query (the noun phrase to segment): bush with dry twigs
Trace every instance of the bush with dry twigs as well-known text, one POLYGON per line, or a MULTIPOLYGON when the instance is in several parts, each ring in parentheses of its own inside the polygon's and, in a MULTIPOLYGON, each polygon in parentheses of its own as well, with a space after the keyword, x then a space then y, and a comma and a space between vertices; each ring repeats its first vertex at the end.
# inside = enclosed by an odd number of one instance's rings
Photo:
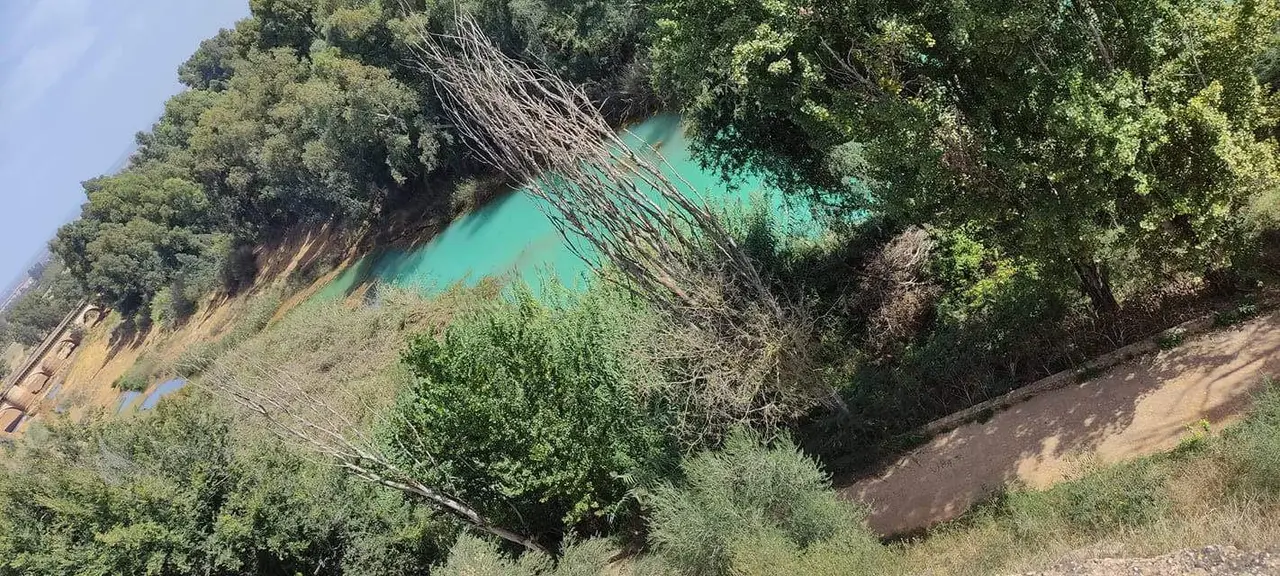
POLYGON ((687 182, 673 183, 660 155, 656 161, 628 148, 580 87, 573 86, 546 70, 503 55, 469 15, 458 14, 452 31, 436 34, 419 21, 416 49, 418 68, 433 79, 446 109, 473 154, 513 179, 530 183, 528 189, 547 204, 550 217, 581 258, 652 306, 667 325, 658 354, 673 374, 661 391, 680 406, 679 433, 692 445, 716 443, 731 426, 745 423, 772 431, 824 402, 838 402, 833 392, 814 375, 812 321, 804 307, 777 299, 751 259, 687 182))
MULTIPOLYGON (((230 348, 215 359, 196 383, 256 415, 273 433, 360 479, 416 497, 438 511, 466 525, 532 550, 546 551, 534 538, 500 527, 446 487, 427 484, 391 459, 370 431, 382 424, 379 419, 396 415, 386 409, 405 377, 397 361, 401 345, 410 333, 439 331, 456 315, 496 296, 496 284, 488 283, 477 289, 456 289, 432 300, 403 291, 383 290, 379 306, 349 308, 342 302, 317 302, 302 306, 275 326, 230 348)), ((431 454, 418 454, 429 462, 431 454)))

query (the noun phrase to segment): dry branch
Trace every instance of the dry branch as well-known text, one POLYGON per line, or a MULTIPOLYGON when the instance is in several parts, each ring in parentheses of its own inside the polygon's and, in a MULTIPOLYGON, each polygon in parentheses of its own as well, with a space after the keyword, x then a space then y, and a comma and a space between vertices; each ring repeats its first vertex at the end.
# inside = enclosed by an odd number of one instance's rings
MULTIPOLYGON (((547 553, 546 549, 531 537, 495 525, 476 509, 444 487, 429 485, 416 479, 384 454, 377 441, 367 434, 365 426, 349 417, 346 411, 334 406, 362 406, 366 401, 340 389, 307 390, 288 374, 240 355, 235 360, 252 368, 253 381, 243 381, 231 371, 219 366, 206 373, 199 385, 220 397, 235 403, 262 419, 273 433, 313 454, 317 454, 346 472, 366 481, 419 497, 435 509, 481 531, 531 550, 547 553)), ((417 453, 421 462, 431 461, 431 454, 417 453)), ((383 414, 395 417, 395 411, 384 411, 383 414)))
POLYGON ((696 441, 713 440, 729 426, 744 422, 773 428, 836 396, 817 380, 807 352, 812 343, 811 322, 801 306, 782 304, 762 278, 756 266, 690 184, 667 177, 675 173, 655 149, 638 155, 605 120, 584 91, 542 68, 510 58, 493 45, 471 17, 459 13, 451 33, 432 33, 420 21, 416 46, 417 66, 434 80, 439 97, 461 136, 476 156, 512 178, 528 183, 528 190, 543 201, 548 215, 577 254, 605 277, 615 280, 660 311, 671 331, 661 348, 671 356, 665 364, 680 374, 666 387, 683 405, 682 433, 696 441))

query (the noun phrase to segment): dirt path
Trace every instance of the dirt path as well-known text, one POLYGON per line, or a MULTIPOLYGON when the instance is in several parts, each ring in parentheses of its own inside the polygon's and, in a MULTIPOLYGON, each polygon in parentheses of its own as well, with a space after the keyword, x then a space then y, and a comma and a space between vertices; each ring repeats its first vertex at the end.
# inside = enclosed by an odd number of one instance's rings
POLYGON ((1087 461, 1110 463, 1171 449, 1189 434, 1187 426, 1205 418, 1216 432, 1240 417, 1252 393, 1265 375, 1280 374, 1280 312, 1228 329, 1207 333, 1175 349, 1128 362, 1089 382, 1050 391, 999 413, 984 423, 972 423, 942 435, 905 456, 874 477, 836 481, 844 497, 861 501, 871 506, 870 526, 886 536, 913 531, 956 517, 991 492, 1014 481, 1038 489, 1070 477, 1087 461))

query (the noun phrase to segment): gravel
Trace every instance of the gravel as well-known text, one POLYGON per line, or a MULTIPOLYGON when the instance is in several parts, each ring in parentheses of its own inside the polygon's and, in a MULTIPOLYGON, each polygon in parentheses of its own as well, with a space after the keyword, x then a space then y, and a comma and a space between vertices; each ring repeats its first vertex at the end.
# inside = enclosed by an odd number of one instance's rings
POLYGON ((1027 573, 1023 576, 1232 576, 1244 575, 1253 576, 1280 576, 1280 557, 1274 554, 1243 552, 1229 546, 1209 546, 1201 549, 1185 550, 1154 558, 1140 559, 1104 558, 1063 562, 1047 570, 1027 573))

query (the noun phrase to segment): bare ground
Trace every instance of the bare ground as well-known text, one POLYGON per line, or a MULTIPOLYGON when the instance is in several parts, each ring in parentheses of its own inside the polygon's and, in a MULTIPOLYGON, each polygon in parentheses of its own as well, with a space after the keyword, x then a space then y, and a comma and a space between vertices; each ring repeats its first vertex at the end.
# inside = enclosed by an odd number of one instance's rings
POLYGON ((880 534, 893 535, 919 530, 959 516, 975 503, 1010 484, 1042 489, 1079 473, 1086 463, 1106 464, 1171 449, 1189 435, 1188 427, 1203 419, 1216 431, 1242 417, 1250 396, 1265 377, 1280 372, 1280 313, 1274 313, 1228 329, 1207 333, 1172 350, 1136 359, 1088 382, 1050 391, 999 413, 984 423, 972 423, 937 437, 870 477, 838 480, 841 496, 866 503, 870 508, 869 525, 880 534))

